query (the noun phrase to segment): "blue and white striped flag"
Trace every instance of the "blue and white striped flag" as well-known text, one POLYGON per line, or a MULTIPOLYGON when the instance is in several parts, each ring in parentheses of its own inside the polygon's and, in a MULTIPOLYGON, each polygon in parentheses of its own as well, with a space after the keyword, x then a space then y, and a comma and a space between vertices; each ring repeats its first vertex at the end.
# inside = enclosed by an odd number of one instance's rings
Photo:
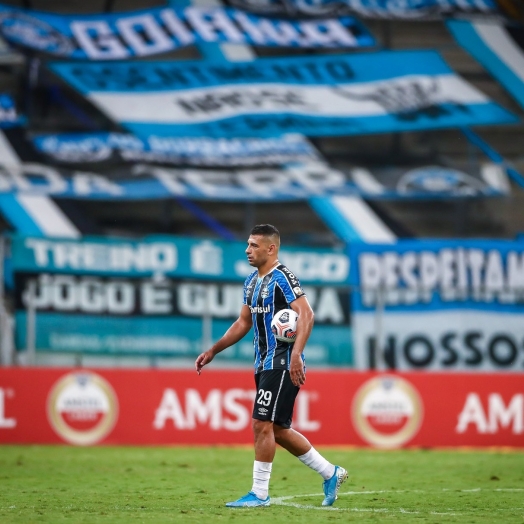
POLYGON ((79 91, 112 120, 142 136, 155 134, 160 135, 227 137, 278 136, 285 133, 300 133, 306 136, 353 135, 507 123, 515 121, 515 117, 452 71, 436 51, 390 51, 367 54, 338 55, 264 59, 248 62, 217 64, 210 62, 118 62, 110 64, 92 63, 55 63, 50 66, 52 70, 79 91))

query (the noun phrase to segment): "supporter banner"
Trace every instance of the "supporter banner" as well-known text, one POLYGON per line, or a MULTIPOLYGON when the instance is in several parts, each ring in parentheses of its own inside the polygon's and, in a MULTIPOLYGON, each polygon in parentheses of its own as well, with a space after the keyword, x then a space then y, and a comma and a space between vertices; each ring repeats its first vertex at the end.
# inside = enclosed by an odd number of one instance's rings
POLYGON ((142 136, 151 134, 190 136, 273 136, 288 132, 300 133, 309 136, 361 134, 513 122, 515 117, 455 74, 435 51, 385 51, 380 53, 267 59, 216 65, 210 62, 119 62, 109 65, 91 63, 80 66, 73 63, 53 63, 51 69, 83 94, 110 118, 142 136))
POLYGON ((104 174, 87 171, 85 166, 78 170, 67 170, 37 163, 23 163, 19 165, 2 165, 0 159, 0 193, 16 193, 45 194, 58 198, 113 200, 153 199, 175 197, 205 200, 240 202, 253 201, 288 201, 308 199, 313 196, 332 195, 360 195, 371 199, 456 198, 506 195, 509 191, 509 182, 502 166, 490 163, 484 164, 479 172, 466 172, 441 166, 433 166, 403 169, 397 168, 370 170, 361 166, 342 171, 334 168, 323 162, 293 163, 281 168, 274 167, 242 168, 226 170, 220 169, 174 168, 144 164, 112 166, 110 170, 101 170, 104 174))
MULTIPOLYGON (((141 242, 111 241, 96 239, 68 242, 14 237, 12 245, 12 265, 15 276, 16 346, 20 351, 27 347, 28 311, 32 307, 36 316, 35 344, 38 350, 66 352, 195 358, 210 341, 202 341, 205 332, 211 340, 217 340, 238 316, 242 302, 242 282, 252 270, 245 258, 245 244, 204 241, 182 238, 164 237, 141 242), (28 283, 35 280, 35 291, 31 301, 28 283)), ((308 344, 307 359, 310 365, 351 365, 353 361, 348 286, 349 261, 346 255, 328 250, 311 250, 283 249, 280 259, 299 274, 316 316, 316 324, 308 344)), ((253 363, 253 349, 251 335, 229 350, 226 358, 234 362, 253 363)))
MULTIPOLYGON (((64 352, 103 353, 126 355, 170 356, 195 358, 202 351, 203 345, 212 343, 201 339, 209 321, 211 340, 218 340, 239 315, 243 298, 242 284, 238 282, 188 281, 165 279, 160 283, 152 279, 132 279, 98 278, 90 276, 17 274, 15 281, 16 311, 16 347, 21 350, 27 347, 27 311, 29 307, 28 283, 31 279, 36 281, 33 305, 37 317, 36 346, 39 350, 64 352)), ((336 364, 351 365, 352 361, 348 287, 322 286, 303 286, 315 313, 315 327, 309 340, 306 355, 308 364, 336 364)), ((228 350, 225 358, 253 364, 252 334, 228 350)))
POLYGON ((524 243, 506 241, 447 241, 401 242, 394 245, 351 245, 352 265, 352 281, 358 286, 352 296, 355 360, 358 368, 365 369, 376 366, 394 367, 398 369, 507 371, 522 372, 524 368, 524 243))
MULTIPOLYGON (((46 274, 34 275, 22 274, 15 278, 15 309, 25 309, 29 308, 28 285, 29 280, 36 280, 36 286, 33 306, 36 311, 116 316, 132 315, 155 316, 165 317, 174 315, 200 318, 207 315, 223 319, 237 319, 243 300, 243 288, 240 282, 189 281, 168 279, 158 282, 153 279, 131 279, 97 278, 90 276, 78 276, 58 274, 46 274)), ((349 324, 349 292, 347 287, 339 288, 331 286, 315 287, 305 285, 304 289, 312 306, 316 310, 315 323, 322 324, 349 324)))
POLYGON ((367 18, 376 18, 419 20, 426 20, 459 13, 491 13, 497 11, 496 3, 492 0, 404 0, 400 2, 396 0, 228 0, 231 4, 253 12, 268 14, 283 14, 307 16, 319 16, 336 15, 344 13, 350 13, 367 18))
POLYGON ((18 166, 0 165, 0 193, 19 192, 50 195, 57 198, 94 199, 104 200, 163 199, 173 197, 181 197, 199 200, 215 200, 244 202, 249 201, 284 201, 303 200, 315 195, 356 192, 356 186, 345 174, 321 162, 312 162, 305 164, 295 164, 282 168, 271 167, 254 169, 210 170, 191 168, 181 169, 143 164, 137 164, 114 169, 107 176, 84 170, 68 171, 37 163, 24 163, 18 166))
POLYGON ((183 8, 159 8, 127 13, 88 15, 60 15, 15 8, 0 4, 0 33, 10 43, 33 50, 57 56, 83 60, 113 60, 155 55, 172 51, 185 46, 207 42, 245 44, 259 46, 320 47, 354 47, 375 45, 375 40, 359 21, 351 17, 302 21, 261 18, 236 9, 187 7, 183 8))
POLYGON ((441 165, 421 165, 408 167, 396 166, 368 169, 364 167, 352 168, 349 172, 353 181, 364 197, 369 199, 436 198, 459 198, 481 196, 498 196, 510 193, 510 184, 503 166, 491 163, 480 164, 480 169, 467 171, 441 165))
POLYGON ((448 28, 459 44, 479 62, 508 90, 521 106, 524 107, 524 26, 517 24, 506 24, 500 20, 450 20, 446 22, 448 28))
POLYGON ((97 163, 115 160, 130 162, 152 162, 177 165, 216 166, 237 166, 270 165, 317 160, 321 157, 314 146, 304 137, 298 134, 264 139, 223 138, 219 139, 200 137, 169 137, 149 136, 143 139, 131 134, 115 133, 77 133, 73 134, 43 135, 33 138, 33 144, 36 149, 54 162, 66 164, 75 163, 97 163))
MULTIPOLYGON (((135 316, 122 318, 80 314, 60 314, 44 312, 36 312, 37 326, 35 341, 37 351, 89 355, 108 355, 177 358, 179 363, 184 362, 192 364, 195 358, 223 335, 230 326, 233 321, 215 317, 208 321, 201 318, 180 316, 163 317, 153 316, 135 316), (209 328, 210 340, 203 339, 203 334, 209 328)), ((326 366, 353 366, 352 336, 350 324, 327 324, 319 322, 315 326, 309 340, 305 353, 307 365, 311 367, 326 366)), ((238 343, 230 347, 222 354, 224 361, 233 365, 240 364, 249 367, 253 365, 253 336, 251 332, 238 343)), ((20 351, 27 349, 27 312, 20 310, 15 313, 15 346, 20 351)), ((241 302, 236 304, 237 308, 236 315, 240 312, 241 302)), ((338 305, 325 306, 334 309, 338 305)))
MULTIPOLYGON (((0 368, 0 444, 48 444, 95 445, 252 444, 251 413, 256 393, 252 373, 246 370, 205 369, 199 377, 193 370, 144 370, 0 368)), ((325 371, 309 370, 305 387, 298 394, 292 426, 314 441, 316 445, 361 446, 389 449, 408 447, 474 446, 479 447, 505 446, 524 447, 524 392, 521 376, 457 374, 373 374, 335 370, 325 371)))
MULTIPOLYGON (((95 237, 85 237, 81 240, 59 240, 14 236, 11 245, 13 273, 50 273, 101 276, 143 277, 160 276, 242 282, 254 269, 248 264, 245 254, 246 242, 229 242, 169 236, 148 237, 140 241, 118 240, 95 237)), ((324 285, 348 284, 349 280, 349 258, 345 253, 331 249, 305 249, 286 247, 281 250, 279 259, 296 273, 303 284, 324 285)))
POLYGON ((511 190, 503 159, 495 157, 497 162, 469 163, 463 168, 429 163, 425 165, 418 159, 417 164, 382 167, 344 166, 343 170, 330 166, 310 142, 302 135, 286 135, 276 138, 233 138, 173 137, 151 136, 144 138, 122 133, 79 133, 37 136, 20 147, 20 141, 11 139, 23 160, 17 165, 4 164, 0 157, 0 193, 34 193, 51 195, 56 198, 116 200, 165 198, 180 196, 188 198, 236 201, 271 201, 304 199, 321 195, 358 195, 368 199, 462 198, 507 195, 511 190), (24 162, 24 158, 32 159, 41 152, 48 160, 45 165, 34 162, 24 162), (175 168, 167 164, 180 165, 175 168))
POLYGON ((11 127, 17 125, 21 125, 23 120, 17 112, 13 98, 7 94, 0 94, 0 128, 6 128, 11 127))

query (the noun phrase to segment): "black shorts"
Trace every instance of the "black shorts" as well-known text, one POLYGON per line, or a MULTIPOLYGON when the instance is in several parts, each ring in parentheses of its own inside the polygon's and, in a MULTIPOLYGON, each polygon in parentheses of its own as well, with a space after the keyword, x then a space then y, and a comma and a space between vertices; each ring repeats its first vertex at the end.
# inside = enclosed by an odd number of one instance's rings
POLYGON ((295 400, 300 388, 293 384, 288 370, 276 369, 278 370, 266 370, 259 373, 255 374, 256 394, 252 417, 259 420, 270 421, 285 428, 290 428, 292 419, 295 400))

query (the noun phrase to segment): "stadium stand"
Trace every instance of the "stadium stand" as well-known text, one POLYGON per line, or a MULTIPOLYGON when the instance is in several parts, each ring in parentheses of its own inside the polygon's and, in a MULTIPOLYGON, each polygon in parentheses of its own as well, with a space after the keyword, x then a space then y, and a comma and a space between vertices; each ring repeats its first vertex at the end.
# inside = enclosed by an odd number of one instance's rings
MULTIPOLYGON (((200 241, 244 241, 253 224, 275 222, 288 245, 339 252, 357 241, 392 244, 396 239, 514 239, 522 232, 524 172, 522 106, 494 76, 461 46, 445 23, 452 15, 458 20, 505 20, 499 8, 518 19, 518 4, 473 0, 448 4, 469 7, 453 12, 437 12, 443 2, 429 2, 435 9, 409 20, 383 3, 383 13, 363 11, 346 31, 357 44, 311 48, 268 45, 232 44, 227 38, 240 39, 237 33, 217 32, 221 45, 199 41, 174 50, 164 38, 162 53, 143 52, 143 56, 127 56, 135 52, 110 33, 100 49, 89 48, 90 30, 84 30, 84 44, 68 51, 76 62, 16 40, 9 16, 0 17, 0 32, 11 45, 3 43, 0 58, 0 93, 5 93, 4 113, 12 111, 8 96, 12 96, 20 121, 6 124, 0 132, 0 156, 6 176, 4 184, 34 184, 34 192, 4 190, 0 197, 0 228, 5 233, 76 239, 86 235, 139 242, 150 235, 177 235, 200 241), (321 120, 305 144, 296 135, 303 132, 304 121, 290 125, 293 136, 280 142, 298 155, 316 157, 306 185, 303 167, 296 168, 279 159, 254 167, 252 149, 232 166, 225 161, 204 163, 204 147, 178 161, 168 155, 151 161, 129 156, 148 133, 139 130, 154 125, 155 133, 165 132, 162 112, 170 113, 167 106, 157 109, 157 122, 148 120, 152 105, 140 113, 134 96, 155 74, 172 82, 189 67, 204 73, 239 74, 231 64, 242 61, 247 72, 252 58, 273 66, 273 70, 306 71, 308 61, 327 64, 331 89, 339 70, 329 69, 330 59, 366 70, 366 64, 398 64, 416 76, 419 67, 453 82, 483 107, 478 114, 469 99, 446 107, 447 99, 431 102, 437 81, 401 86, 392 70, 376 77, 395 86, 364 97, 341 81, 334 86, 340 99, 380 104, 387 117, 381 128, 352 116, 363 127, 338 133, 321 120), (109 50, 132 60, 116 66, 89 58, 109 50), (281 198, 278 192, 283 179, 295 189, 302 183, 308 192, 281 198), (318 186, 337 179, 344 186, 340 191, 318 192, 318 186), (162 185, 181 185, 186 180, 183 191, 168 193, 162 185), (234 59, 228 67, 218 58, 218 49, 234 59), (53 186, 53 191, 38 189, 38 184, 53 186), (127 95, 132 103, 118 105, 127 95), (23 168, 28 179, 17 177, 23 168), (197 62, 207 55, 206 66, 197 62)), ((107 0, 98 2, 2 1, 0 11, 12 7, 40 11, 41 23, 52 24, 46 15, 92 15, 125 17, 139 10, 155 11, 168 5, 165 1, 107 0)), ((273 8, 290 24, 303 19, 307 3, 280 1, 259 3, 239 0, 228 2, 230 8, 273 8)), ((195 118, 183 124, 197 137, 234 138, 213 122, 202 124, 195 118)), ((38 24, 30 30, 57 46, 65 45, 60 30, 48 34, 38 24)), ((191 115, 209 110, 208 98, 183 104, 191 115)), ((320 356, 332 364, 342 362, 336 346, 320 356)), ((207 87, 196 72, 190 87, 207 87)), ((29 346, 27 331, 18 333, 21 347, 29 346)), ((7 308, 21 310, 21 294, 7 308)), ((158 96, 158 91, 144 89, 143 96, 158 96)), ((187 4, 173 1, 171 5, 181 9, 187 4)), ((197 2, 197 6, 217 6, 210 2, 197 2)), ((307 29, 320 41, 326 37, 307 29)), ((18 278, 28 279, 25 267, 18 278)), ((263 38, 254 30, 249 38, 263 38)), ((293 104, 294 92, 285 93, 293 104)), ((17 20, 23 27, 24 11, 17 20)), ((381 66, 370 68, 379 75, 381 66)), ((153 44, 145 38, 143 48, 153 44)), ((341 316, 349 323, 348 311, 341 316)), ((328 103, 318 96, 317 104, 328 103)), ((521 25, 514 30, 522 36, 521 25)))
MULTIPOLYGON (((242 206, 210 201, 205 202, 205 212, 195 214, 195 205, 164 201, 159 205, 149 202, 114 202, 109 209, 94 202, 63 199, 54 199, 59 208, 85 233, 96 233, 138 236, 151 233, 191 234, 201 236, 216 235, 203 218, 204 214, 222 224, 237 238, 242 238, 250 223, 265 221, 272 216, 282 224, 290 224, 289 231, 283 230, 295 244, 305 240, 325 246, 339 240, 303 200, 289 205, 248 203, 242 206), (305 225, 303 232, 297 237, 293 217, 301 217, 295 222, 305 225)), ((389 226, 401 230, 404 236, 431 237, 470 237, 487 236, 512 238, 520 231, 521 193, 515 185, 511 195, 500 198, 419 202, 394 200, 374 202, 373 207, 389 226)), ((103 130, 118 131, 118 127, 73 90, 47 71, 41 56, 28 54, 23 63, 3 64, 1 81, 2 91, 16 93, 18 107, 28 118, 27 136, 48 133, 103 130)), ((345 137, 319 137, 312 140, 324 156, 337 165, 374 162, 380 164, 415 158, 438 159, 458 168, 477 163, 483 159, 458 130, 447 129, 415 132, 345 137)), ((365 24, 377 38, 379 47, 397 50, 433 48, 439 51, 453 70, 501 105, 516 114, 521 114, 522 110, 498 82, 457 44, 441 19, 409 21, 365 18, 365 24)), ((95 13, 110 9, 114 12, 159 7, 165 2, 113 1, 92 3, 49 1, 18 2, 12 1, 4 4, 58 13, 95 13)), ((522 172, 522 124, 484 126, 475 128, 479 135, 510 164, 522 172)), ((304 50, 297 50, 257 47, 257 56, 276 56, 304 54, 304 50)), ((195 46, 162 55, 162 58, 191 59, 200 56, 195 46)), ((7 135, 16 144, 22 142, 14 131, 7 135)), ((313 55, 339 52, 306 50, 306 54, 313 55)))

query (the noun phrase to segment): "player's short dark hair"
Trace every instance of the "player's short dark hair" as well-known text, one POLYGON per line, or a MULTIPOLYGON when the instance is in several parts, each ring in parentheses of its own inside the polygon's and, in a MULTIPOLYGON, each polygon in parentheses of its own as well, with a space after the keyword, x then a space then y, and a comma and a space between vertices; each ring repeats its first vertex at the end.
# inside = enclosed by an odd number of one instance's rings
POLYGON ((280 239, 280 234, 277 228, 270 224, 261 224, 253 227, 250 233, 252 235, 271 236, 275 236, 280 239))

